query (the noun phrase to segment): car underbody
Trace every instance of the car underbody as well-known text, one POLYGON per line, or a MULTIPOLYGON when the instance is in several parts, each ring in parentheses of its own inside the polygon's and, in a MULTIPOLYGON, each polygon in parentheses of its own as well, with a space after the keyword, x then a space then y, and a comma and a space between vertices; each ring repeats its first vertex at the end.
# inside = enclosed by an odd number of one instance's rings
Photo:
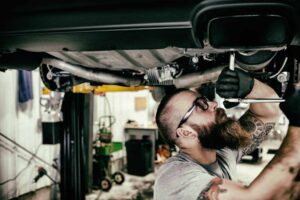
POLYGON ((178 88, 198 87, 203 84, 215 81, 223 67, 229 66, 229 56, 232 51, 235 55, 235 64, 264 81, 274 78, 281 74, 280 84, 282 84, 283 72, 289 73, 290 81, 298 82, 298 67, 300 39, 300 1, 194 1, 162 1, 150 0, 141 2, 132 0, 127 2, 119 1, 102 2, 96 1, 81 2, 77 1, 47 1, 43 2, 35 1, 12 1, 7 8, 1 10, 0 44, 0 66, 1 70, 12 69, 23 69, 32 70, 39 67, 42 79, 47 87, 53 90, 66 91, 74 85, 84 82, 90 82, 94 84, 109 84, 133 86, 138 85, 163 86, 174 86, 178 88))

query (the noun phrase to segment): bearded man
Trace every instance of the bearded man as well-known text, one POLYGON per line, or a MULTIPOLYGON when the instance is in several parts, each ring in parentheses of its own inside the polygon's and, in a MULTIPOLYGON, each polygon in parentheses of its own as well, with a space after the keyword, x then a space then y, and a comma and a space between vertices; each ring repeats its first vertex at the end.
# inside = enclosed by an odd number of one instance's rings
MULTIPOLYGON (((178 154, 170 158, 159 168, 156 179, 154 189, 154 199, 158 200, 177 199, 191 200, 196 199, 208 199, 208 192, 214 191, 214 185, 224 180, 230 180, 224 183, 230 188, 233 182, 237 181, 236 172, 236 167, 237 163, 242 156, 251 152, 256 149, 273 127, 279 118, 281 113, 278 103, 259 103, 251 104, 248 111, 238 120, 228 118, 223 108, 218 108, 217 102, 212 101, 208 101, 206 97, 193 91, 185 89, 180 89, 170 95, 165 96, 160 103, 156 115, 156 121, 161 135, 169 145, 176 145, 179 149, 178 154)), ((269 86, 252 77, 247 73, 239 69, 232 71, 225 67, 217 80, 216 91, 221 97, 228 98, 278 98, 276 92, 269 86)), ((233 107, 232 103, 224 103, 225 108, 233 107)))

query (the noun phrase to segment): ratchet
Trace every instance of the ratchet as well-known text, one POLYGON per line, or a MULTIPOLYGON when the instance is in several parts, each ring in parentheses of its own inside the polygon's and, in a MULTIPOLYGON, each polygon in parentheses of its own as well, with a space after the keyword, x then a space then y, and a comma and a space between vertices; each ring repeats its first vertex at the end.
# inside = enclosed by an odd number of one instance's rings
MULTIPOLYGON (((225 101, 233 103, 278 103, 283 102, 286 100, 279 98, 248 98, 244 99, 238 98, 228 98, 223 101, 225 101)), ((230 52, 230 56, 229 69, 233 71, 234 71, 235 65, 235 54, 234 52, 230 52)))
POLYGON ((225 101, 233 103, 278 103, 286 101, 284 100, 286 99, 276 98, 248 98, 244 99, 236 98, 228 98, 223 101, 225 101))

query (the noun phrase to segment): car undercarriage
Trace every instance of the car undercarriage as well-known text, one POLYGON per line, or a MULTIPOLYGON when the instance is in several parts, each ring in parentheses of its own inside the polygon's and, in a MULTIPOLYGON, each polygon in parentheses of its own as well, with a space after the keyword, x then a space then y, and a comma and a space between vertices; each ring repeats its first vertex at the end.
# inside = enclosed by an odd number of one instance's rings
POLYGON ((137 85, 168 86, 172 85, 178 88, 195 87, 215 80, 222 68, 229 65, 229 56, 231 52, 235 53, 235 64, 265 81, 269 80, 285 71, 289 72, 291 79, 298 80, 298 53, 300 42, 299 37, 299 8, 300 2, 294 1, 188 1, 159 1, 151 0, 142 2, 132 1, 120 2, 116 1, 104 2, 91 1, 87 2, 66 1, 62 2, 45 2, 41 3, 37 1, 17 2, 19 6, 13 6, 13 1, 8 8, 2 10, 2 15, 0 32, 1 52, 0 66, 1 70, 10 69, 27 69, 31 70, 39 67, 42 79, 47 86, 53 90, 64 91, 77 84, 84 82, 91 82, 95 84, 109 84, 133 86, 137 85))

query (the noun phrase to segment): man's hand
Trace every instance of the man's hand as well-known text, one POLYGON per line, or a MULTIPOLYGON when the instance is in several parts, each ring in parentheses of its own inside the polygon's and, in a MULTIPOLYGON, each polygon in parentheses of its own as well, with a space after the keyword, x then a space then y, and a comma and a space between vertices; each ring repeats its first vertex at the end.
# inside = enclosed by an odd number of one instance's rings
POLYGON ((280 104, 280 107, 283 112, 289 120, 290 126, 295 126, 300 127, 300 90, 299 88, 295 88, 292 94, 286 98, 286 101, 280 104))
MULTIPOLYGON (((222 71, 217 81, 216 86, 216 91, 218 95, 224 98, 243 98, 247 96, 251 91, 254 85, 254 78, 249 74, 237 68, 236 67, 234 71, 227 67, 222 70, 222 71)), ((234 106, 238 105, 238 103, 234 103, 224 102, 225 109, 226 108, 230 108, 234 106)))

